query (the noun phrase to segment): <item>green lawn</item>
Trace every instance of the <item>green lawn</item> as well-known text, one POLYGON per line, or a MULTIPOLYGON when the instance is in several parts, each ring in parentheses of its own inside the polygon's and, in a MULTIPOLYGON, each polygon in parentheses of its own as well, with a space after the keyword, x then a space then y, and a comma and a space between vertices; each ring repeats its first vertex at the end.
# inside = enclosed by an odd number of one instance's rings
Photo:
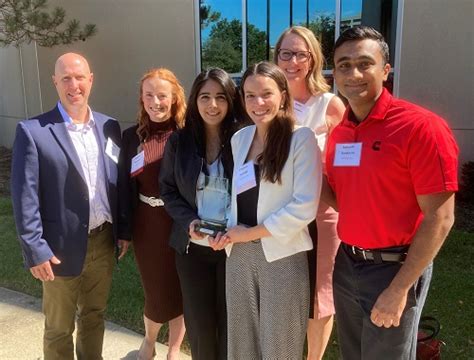
MULTIPOLYGON (((435 316, 441 321, 442 327, 439 337, 446 342, 446 346, 443 350, 443 359, 474 359, 474 263, 473 259, 474 251, 474 233, 468 233, 457 230, 453 230, 446 243, 436 260, 433 280, 424 314, 435 316)), ((130 251, 116 269, 107 314, 108 319, 143 334, 142 312, 143 308, 143 295, 140 284, 140 280, 134 262, 132 253, 130 251)), ((36 280, 23 268, 20 247, 15 238, 15 232, 11 211, 10 198, 0 197, 0 286, 41 297, 41 283, 36 280)), ((336 339, 334 335, 325 358, 326 359, 338 359, 336 339)), ((166 337, 166 328, 159 334, 162 342, 166 337)))

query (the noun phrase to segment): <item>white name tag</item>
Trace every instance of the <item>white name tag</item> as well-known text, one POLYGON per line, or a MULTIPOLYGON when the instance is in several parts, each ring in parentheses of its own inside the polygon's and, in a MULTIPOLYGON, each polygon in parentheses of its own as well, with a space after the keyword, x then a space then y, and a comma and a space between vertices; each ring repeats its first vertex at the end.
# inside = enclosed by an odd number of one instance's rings
POLYGON ((309 107, 304 104, 297 101, 294 101, 294 111, 300 125, 304 123, 303 122, 305 119, 309 110, 309 107))
POLYGON ((120 152, 120 148, 113 142, 111 138, 108 138, 107 140, 106 147, 105 151, 108 156, 117 164, 118 164, 118 160, 120 152))
POLYGON ((244 192, 256 186, 256 181, 254 163, 252 160, 238 167, 235 181, 237 194, 244 192))
POLYGON ((334 162, 333 165, 336 166, 360 166, 362 143, 340 143, 336 145, 334 162))
POLYGON ((130 173, 132 177, 136 176, 137 175, 143 171, 144 165, 145 160, 144 151, 142 151, 131 159, 131 169, 130 173))

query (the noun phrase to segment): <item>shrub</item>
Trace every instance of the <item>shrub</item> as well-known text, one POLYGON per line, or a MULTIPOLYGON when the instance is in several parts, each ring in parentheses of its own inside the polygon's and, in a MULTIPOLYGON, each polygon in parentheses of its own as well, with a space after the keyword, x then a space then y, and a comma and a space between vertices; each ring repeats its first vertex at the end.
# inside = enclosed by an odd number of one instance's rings
POLYGON ((459 200, 467 204, 467 205, 474 206, 474 161, 470 161, 463 164, 461 168, 461 175, 459 192, 458 197, 459 200))

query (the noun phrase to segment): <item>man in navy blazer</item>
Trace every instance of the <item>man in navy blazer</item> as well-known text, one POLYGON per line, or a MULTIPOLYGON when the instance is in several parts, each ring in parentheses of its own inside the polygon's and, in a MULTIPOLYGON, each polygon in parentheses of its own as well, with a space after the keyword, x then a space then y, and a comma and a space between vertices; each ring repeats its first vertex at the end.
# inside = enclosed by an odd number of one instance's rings
POLYGON ((25 263, 34 277, 43 282, 43 311, 45 315, 44 350, 44 359, 74 359, 73 333, 77 313, 77 327, 76 354, 78 359, 101 359, 104 325, 104 313, 110 288, 114 263, 116 245, 121 246, 121 258, 127 250, 128 242, 117 244, 116 233, 117 189, 117 164, 120 147, 120 127, 116 120, 91 110, 88 105, 88 98, 92 87, 93 77, 86 59, 79 54, 67 53, 57 59, 53 80, 60 99, 53 110, 18 124, 13 150, 11 187, 15 221, 25 263))

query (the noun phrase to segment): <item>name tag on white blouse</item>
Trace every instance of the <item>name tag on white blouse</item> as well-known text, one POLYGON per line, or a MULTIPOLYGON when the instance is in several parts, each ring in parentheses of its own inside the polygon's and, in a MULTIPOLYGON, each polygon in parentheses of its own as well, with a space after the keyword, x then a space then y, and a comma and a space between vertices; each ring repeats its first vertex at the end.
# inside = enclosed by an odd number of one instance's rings
POLYGON ((362 143, 340 143, 336 144, 334 161, 333 165, 343 167, 345 166, 350 167, 356 167, 360 166, 362 143))
POLYGON ((309 110, 309 107, 304 104, 297 101, 294 101, 294 111, 297 118, 301 123, 306 117, 309 110))
POLYGON ((237 170, 235 181, 237 194, 244 192, 256 186, 256 181, 254 163, 253 161, 248 161, 248 162, 240 166, 237 170))
POLYGON ((113 142, 111 138, 108 138, 107 141, 106 145, 105 152, 117 165, 120 152, 120 148, 113 142))
POLYGON ((144 151, 142 151, 131 159, 131 169, 130 173, 132 177, 136 176, 137 175, 143 171, 144 167, 145 156, 144 155, 144 151))

